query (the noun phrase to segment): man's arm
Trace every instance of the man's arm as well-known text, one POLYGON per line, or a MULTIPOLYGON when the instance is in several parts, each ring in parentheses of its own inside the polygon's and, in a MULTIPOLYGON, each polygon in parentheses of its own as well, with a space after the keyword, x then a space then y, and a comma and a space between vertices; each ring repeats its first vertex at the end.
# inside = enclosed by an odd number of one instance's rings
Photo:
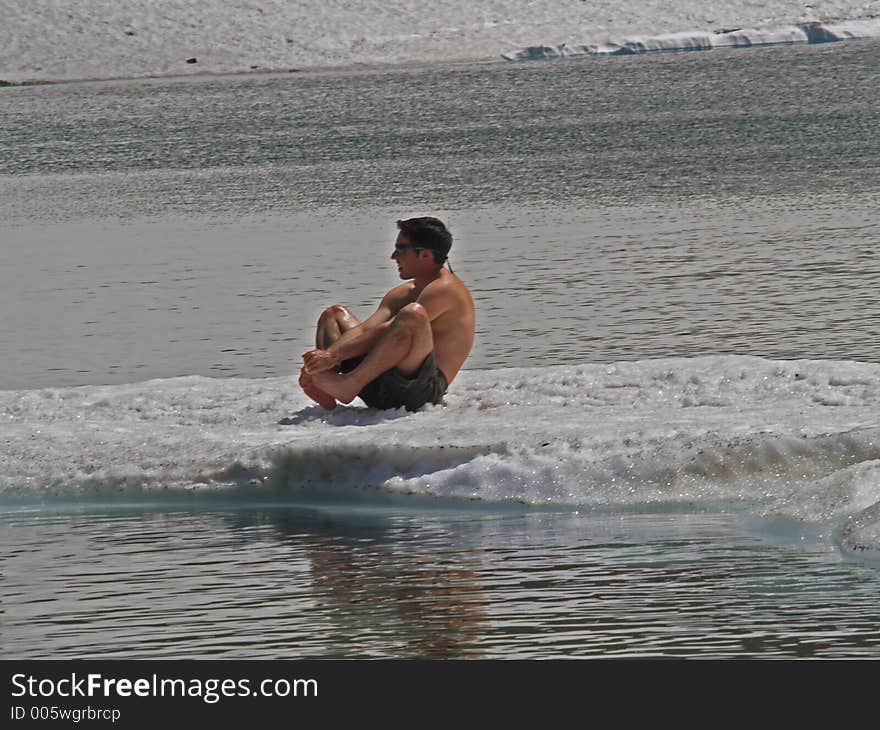
POLYGON ((373 348, 383 332, 392 322, 393 318, 386 320, 371 323, 372 316, 366 321, 346 332, 326 350, 313 350, 304 354, 304 362, 306 369, 310 374, 330 369, 338 366, 345 360, 365 354, 373 348))
POLYGON ((375 313, 363 322, 342 334, 338 340, 325 350, 317 349, 304 353, 304 370, 308 375, 336 368, 344 360, 362 355, 370 351, 393 320, 394 315, 401 307, 401 293, 394 289, 386 294, 375 313))

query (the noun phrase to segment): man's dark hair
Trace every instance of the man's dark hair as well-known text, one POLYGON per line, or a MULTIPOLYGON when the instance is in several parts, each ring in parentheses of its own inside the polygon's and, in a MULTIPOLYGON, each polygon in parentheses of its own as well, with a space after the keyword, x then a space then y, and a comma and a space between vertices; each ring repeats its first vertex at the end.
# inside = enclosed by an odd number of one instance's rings
POLYGON ((396 221, 398 229, 404 233, 412 245, 433 251, 435 263, 442 265, 446 260, 452 244, 452 235, 447 229, 444 223, 435 217, 425 216, 396 221))

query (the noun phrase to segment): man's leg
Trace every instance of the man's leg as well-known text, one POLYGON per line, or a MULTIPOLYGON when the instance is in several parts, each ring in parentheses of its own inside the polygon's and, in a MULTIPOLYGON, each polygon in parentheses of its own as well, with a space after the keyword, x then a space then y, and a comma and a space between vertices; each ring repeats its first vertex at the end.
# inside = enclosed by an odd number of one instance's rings
POLYGON ((319 318, 316 333, 316 348, 321 349, 327 349, 340 338, 343 333, 359 325, 359 321, 349 309, 342 305, 332 305, 325 310, 319 318))
MULTIPOLYGON (((350 310, 342 305, 333 305, 325 310, 319 318, 316 333, 316 348, 321 349, 327 349, 345 332, 359 324, 358 320, 350 310)), ((300 376, 299 383, 306 395, 327 410, 331 410, 336 407, 336 399, 322 390, 313 380, 313 376, 306 374, 303 369, 300 376)))
POLYGON ((344 403, 350 403, 364 387, 382 373, 395 367, 402 376, 411 377, 415 375, 426 358, 433 349, 433 339, 429 319, 424 308, 419 303, 411 303, 399 311, 391 325, 357 368, 346 374, 326 372, 316 373, 313 377, 313 383, 325 393, 344 403))

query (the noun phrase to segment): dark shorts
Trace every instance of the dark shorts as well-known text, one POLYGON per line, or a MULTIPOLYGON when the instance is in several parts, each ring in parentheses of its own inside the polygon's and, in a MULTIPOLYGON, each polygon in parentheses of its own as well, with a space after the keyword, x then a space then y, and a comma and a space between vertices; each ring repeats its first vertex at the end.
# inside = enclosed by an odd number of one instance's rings
MULTIPOLYGON (((448 386, 446 376, 437 368, 433 350, 426 358, 413 378, 408 378, 400 374, 394 369, 387 370, 365 386, 358 395, 368 407, 384 410, 404 407, 409 411, 416 411, 427 403, 441 403, 448 386)), ((344 373, 355 369, 365 357, 361 357, 343 361, 340 371, 344 373)))

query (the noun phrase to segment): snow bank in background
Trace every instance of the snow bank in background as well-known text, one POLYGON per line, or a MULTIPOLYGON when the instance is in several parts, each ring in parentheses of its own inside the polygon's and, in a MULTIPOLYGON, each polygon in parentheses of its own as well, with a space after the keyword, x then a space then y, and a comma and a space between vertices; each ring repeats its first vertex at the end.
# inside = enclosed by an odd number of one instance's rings
POLYGON ((857 21, 837 22, 839 18, 880 18, 880 0, 815 0, 807 6, 793 0, 770 0, 760 4, 745 0, 713 4, 695 0, 647 4, 633 0, 434 0, 431 4, 414 0, 322 0, 79 0, 0 0, 0 80, 14 81, 232 72, 362 64, 498 58, 506 49, 542 46, 557 48, 634 34, 650 39, 687 28, 699 28, 706 38, 717 28, 768 27, 816 21, 833 21, 839 33, 862 33, 857 21))
POLYGON ((574 45, 546 46, 536 46, 505 52, 501 56, 510 61, 548 60, 597 56, 613 56, 665 52, 681 52, 746 47, 821 43, 876 38, 880 38, 880 18, 829 24, 813 23, 768 28, 740 29, 711 33, 698 31, 649 36, 626 37, 612 42, 574 45))

